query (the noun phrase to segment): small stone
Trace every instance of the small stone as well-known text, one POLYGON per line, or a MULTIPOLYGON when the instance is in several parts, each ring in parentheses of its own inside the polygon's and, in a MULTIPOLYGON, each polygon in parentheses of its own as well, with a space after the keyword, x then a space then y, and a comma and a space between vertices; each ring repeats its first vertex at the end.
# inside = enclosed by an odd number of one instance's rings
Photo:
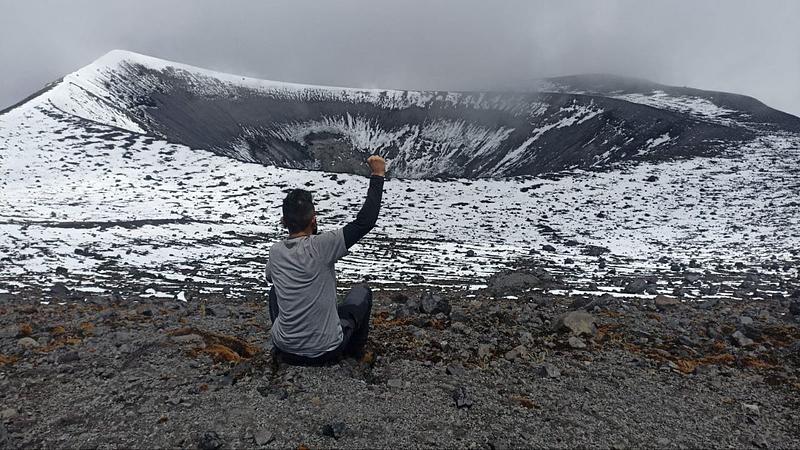
POLYGON ((751 317, 747 316, 740 316, 738 319, 740 324, 744 326, 748 326, 753 324, 753 320, 751 317))
POLYGON ((671 440, 667 438, 658 438, 656 441, 656 446, 660 448, 664 448, 670 446, 671 442, 671 440))
POLYGON ((568 343, 571 348, 576 349, 585 349, 587 346, 585 342, 583 340, 576 336, 572 336, 568 339, 568 343))
POLYGON ((322 434, 325 436, 332 437, 335 439, 339 439, 343 435, 346 430, 346 426, 344 422, 336 422, 329 424, 325 425, 322 430, 322 434))
POLYGON ((400 388, 404 385, 403 384, 402 380, 398 379, 390 379, 387 381, 387 385, 392 388, 400 388))
POLYGON ((466 369, 465 371, 464 367, 459 364, 455 364, 447 366, 446 371, 447 374, 453 376, 462 376, 466 374, 466 369))
POLYGON ((539 368, 539 373, 542 377, 551 378, 558 378, 561 374, 560 370, 552 364, 547 363, 539 368))
POLYGON ((680 305, 682 303, 677 298, 664 295, 657 295, 654 300, 655 305, 657 308, 662 310, 680 305))
POLYGON ((555 252, 556 250, 557 249, 553 246, 549 244, 545 244, 542 246, 542 250, 544 251, 551 252, 555 252))
POLYGON ((494 351, 494 346, 490 344, 479 344, 477 352, 478 357, 481 358, 485 358, 490 356, 494 351))
POLYGON ((230 312, 228 308, 224 306, 220 305, 214 305, 212 306, 207 306, 206 311, 207 315, 219 318, 226 318, 230 316, 230 312))
POLYGON ((13 418, 18 416, 18 412, 17 410, 12 408, 8 408, 1 411, 0 412, 0 420, 5 420, 13 418))
POLYGON ((454 391, 452 396, 455 402, 456 407, 460 409, 463 408, 469 408, 473 405, 473 401, 469 396, 467 392, 465 387, 461 386, 454 391))
POLYGON ((750 415, 760 415, 760 408, 757 404, 752 404, 742 403, 742 410, 745 414, 750 415))
POLYGON ((420 301, 422 311, 428 314, 433 314, 442 313, 449 315, 451 311, 451 307, 448 301, 440 295, 427 291, 422 294, 420 301))
POLYGON ((57 361, 62 364, 76 361, 80 360, 80 356, 78 352, 76 351, 70 351, 58 356, 57 361))
POLYGON ((219 435, 214 431, 206 431, 200 438, 198 444, 198 448, 201 450, 218 450, 223 446, 223 442, 219 435))
MULTIPOLYGON (((0 447, 5 448, 6 446, 9 442, 9 436, 4 424, 0 423, 0 447)), ((11 447, 10 444, 9 447, 11 447)))
POLYGON ((742 347, 750 346, 754 344, 754 341, 746 336, 740 331, 736 331, 732 336, 733 342, 739 346, 742 347))
POLYGON ((527 354, 527 350, 524 345, 520 345, 506 352, 504 356, 506 360, 513 361, 524 358, 527 354))
POLYGON ((600 256, 610 251, 608 248, 600 246, 592 245, 588 245, 583 249, 582 254, 589 256, 600 256))
POLYGON ((255 432, 254 437, 255 441, 258 446, 263 446, 270 443, 274 440, 274 434, 266 430, 260 430, 255 432))
POLYGON ((595 324, 596 320, 592 315, 584 311, 572 311, 559 316, 554 322, 552 328, 554 332, 560 332, 567 331, 575 335, 594 335, 596 332, 596 328, 595 324))
POLYGON ((26 349, 30 349, 35 348, 39 346, 39 343, 34 339, 30 337, 26 337, 19 339, 17 342, 19 346, 26 349))

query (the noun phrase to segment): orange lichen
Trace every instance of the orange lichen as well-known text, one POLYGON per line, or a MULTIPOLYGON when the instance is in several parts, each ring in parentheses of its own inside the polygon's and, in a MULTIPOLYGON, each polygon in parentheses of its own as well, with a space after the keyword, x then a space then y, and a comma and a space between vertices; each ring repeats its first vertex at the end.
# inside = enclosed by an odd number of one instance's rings
POLYGON ((743 357, 741 361, 742 366, 750 368, 761 369, 774 369, 779 367, 779 366, 769 363, 766 361, 751 357, 743 357))
POLYGON ((19 324, 18 329, 18 336, 22 337, 26 337, 30 336, 33 332, 32 326, 28 323, 23 323, 25 324, 19 324))
POLYGON ((510 399, 514 402, 519 404, 524 407, 528 409, 532 409, 536 407, 536 405, 533 401, 526 397, 518 395, 513 395, 510 399))
POLYGON ((180 336, 192 334, 198 335, 202 337, 207 347, 202 353, 207 353, 212 354, 212 357, 218 356, 227 361, 238 361, 241 359, 249 359, 257 355, 261 352, 260 348, 240 338, 206 331, 190 327, 185 327, 170 332, 169 335, 174 336, 180 336), (235 357, 227 352, 235 353, 235 357))
POLYGON ((88 322, 82 322, 79 326, 80 329, 84 335, 91 335, 94 329, 94 325, 92 323, 88 322))
POLYGON ((239 354, 230 348, 219 344, 212 344, 201 350, 199 352, 209 355, 215 362, 240 362, 242 358, 239 354))

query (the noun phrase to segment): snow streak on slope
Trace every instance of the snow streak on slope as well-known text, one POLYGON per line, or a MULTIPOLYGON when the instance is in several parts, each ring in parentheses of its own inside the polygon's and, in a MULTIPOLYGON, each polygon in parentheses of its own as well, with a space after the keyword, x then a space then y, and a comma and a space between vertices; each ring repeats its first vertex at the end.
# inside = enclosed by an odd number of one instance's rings
MULTIPOLYGON (((263 271, 269 246, 283 234, 279 224, 280 204, 287 188, 304 187, 314 191, 323 231, 352 220, 366 193, 367 179, 358 176, 276 168, 238 162, 224 157, 78 119, 57 110, 43 97, 0 117, 0 253, 0 289, 12 292, 32 286, 48 286, 57 281, 68 281, 87 291, 149 285, 150 294, 175 296, 182 291, 230 292, 234 296, 264 291, 263 271)), ((627 165, 601 173, 577 171, 539 178, 525 177, 503 180, 390 180, 387 184, 379 227, 338 266, 344 282, 370 278, 377 283, 443 284, 466 288, 480 284, 488 275, 533 252, 538 262, 581 289, 610 278, 653 270, 672 261, 699 260, 704 267, 719 271, 737 261, 749 266, 796 260, 800 234, 800 205, 796 201, 800 163, 800 139, 792 135, 765 136, 725 157, 627 165), (582 254, 585 245, 607 246, 611 251, 600 258, 582 254), (541 252, 542 244, 554 245, 556 252, 541 252)), ((591 289, 619 290, 617 285, 601 285, 591 289)))

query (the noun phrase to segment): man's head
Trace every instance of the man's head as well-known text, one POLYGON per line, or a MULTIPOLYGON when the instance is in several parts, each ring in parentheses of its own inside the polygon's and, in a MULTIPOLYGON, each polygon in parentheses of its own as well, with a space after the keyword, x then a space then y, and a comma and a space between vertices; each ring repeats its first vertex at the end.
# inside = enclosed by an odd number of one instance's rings
POLYGON ((288 193, 283 202, 283 216, 282 223, 288 230, 290 234, 298 233, 307 230, 313 233, 317 233, 316 215, 311 193, 302 189, 293 189, 288 193))

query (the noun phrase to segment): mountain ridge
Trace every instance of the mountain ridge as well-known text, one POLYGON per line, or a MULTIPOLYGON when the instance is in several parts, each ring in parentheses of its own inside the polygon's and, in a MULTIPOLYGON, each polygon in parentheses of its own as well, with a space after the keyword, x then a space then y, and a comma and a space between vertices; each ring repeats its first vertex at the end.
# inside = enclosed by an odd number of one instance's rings
POLYGON ((603 168, 621 161, 677 158, 716 154, 755 137, 759 132, 800 131, 800 119, 770 108, 754 99, 756 107, 736 94, 728 94, 719 105, 713 102, 721 93, 669 87, 639 79, 633 87, 618 83, 615 91, 607 76, 590 75, 550 78, 530 92, 413 91, 319 86, 263 80, 218 72, 116 49, 40 92, 50 106, 66 114, 250 162, 284 167, 357 173, 363 170, 361 160, 376 149, 388 159, 393 176, 420 178, 447 176, 472 178, 529 175, 575 168, 603 168), (740 110, 724 107, 738 105, 746 109, 740 110))

